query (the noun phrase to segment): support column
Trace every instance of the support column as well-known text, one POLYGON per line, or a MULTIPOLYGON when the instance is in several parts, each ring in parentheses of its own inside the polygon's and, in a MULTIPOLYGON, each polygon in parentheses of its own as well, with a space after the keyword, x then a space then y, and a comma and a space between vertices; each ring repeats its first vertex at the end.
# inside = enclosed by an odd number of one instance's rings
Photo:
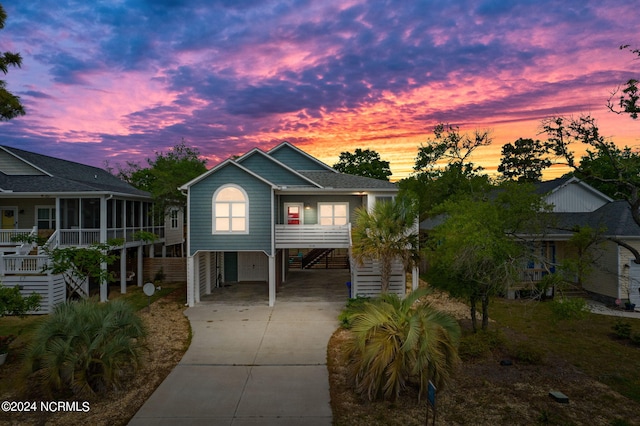
POLYGON ((206 256, 205 264, 206 272, 206 294, 211 294, 212 269, 211 260, 211 253, 207 252, 205 256, 206 256))
POLYGON ((144 249, 144 245, 143 247, 142 245, 138 247, 137 252, 137 269, 136 273, 137 277, 137 285, 140 287, 144 286, 143 285, 143 269, 144 249))
POLYGON ((121 250, 120 257, 120 278, 121 294, 126 294, 126 270, 127 252, 126 248, 123 247, 121 250))
POLYGON ((187 259, 187 304, 191 307, 195 305, 195 299, 194 290, 195 286, 194 279, 194 260, 193 256, 188 256, 187 259))
POLYGON ((414 291, 418 289, 419 283, 419 268, 416 266, 414 266, 412 272, 412 290, 414 291))
MULTIPOLYGON (((107 240, 107 201, 105 196, 100 197, 100 234, 99 239, 101 244, 106 244, 107 240)), ((99 284, 100 288, 100 302, 108 302, 108 289, 109 283, 107 278, 100 280, 99 284)), ((108 267, 107 262, 101 262, 100 267, 102 272, 106 274, 108 267)), ((79 201, 80 206, 82 206, 82 200, 79 201)), ((55 214, 59 217, 59 212, 55 214)), ((82 222, 79 223, 82 225, 82 222)))
POLYGON ((195 303, 200 303, 200 278, 201 258, 201 254, 197 252, 194 258, 194 295, 195 303))
POLYGON ((272 307, 275 305, 276 293, 276 261, 274 255, 268 255, 269 279, 269 306, 272 307))

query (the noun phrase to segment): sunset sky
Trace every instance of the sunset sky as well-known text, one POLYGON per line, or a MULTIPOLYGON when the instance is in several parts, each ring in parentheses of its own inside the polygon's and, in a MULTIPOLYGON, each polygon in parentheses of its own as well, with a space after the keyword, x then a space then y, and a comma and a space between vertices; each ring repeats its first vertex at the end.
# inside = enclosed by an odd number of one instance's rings
POLYGON ((617 49, 623 43, 640 49, 640 11, 635 1, 593 0, 466 0, 394 1, 348 0, 27 0, 0 0, 9 16, 0 35, 0 50, 22 53, 23 68, 8 70, 7 88, 22 99, 28 115, 0 124, 0 144, 102 167, 154 158, 157 151, 166 151, 184 139, 187 145, 198 148, 210 168, 229 156, 257 147, 267 150, 285 139, 332 166, 341 152, 360 148, 377 150, 391 165, 394 181, 412 172, 418 146, 432 137, 433 126, 439 122, 459 125, 463 132, 489 128, 495 143, 479 152, 474 160, 492 171, 498 166, 501 146, 520 137, 540 138, 540 120, 549 116, 591 114, 597 118, 601 133, 621 145, 640 146, 640 122, 608 112, 605 105, 613 89, 630 78, 640 78, 640 60, 630 52, 617 49))

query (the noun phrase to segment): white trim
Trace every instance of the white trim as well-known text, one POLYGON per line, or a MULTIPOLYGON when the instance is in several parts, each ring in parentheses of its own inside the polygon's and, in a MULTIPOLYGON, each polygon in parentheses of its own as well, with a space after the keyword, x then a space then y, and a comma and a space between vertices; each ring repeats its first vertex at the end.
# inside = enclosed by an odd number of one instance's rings
POLYGON ((321 226, 344 226, 350 222, 350 206, 349 202, 317 202, 317 224, 321 226), (332 223, 329 225, 323 225, 321 222, 321 207, 325 205, 332 206, 332 223), (335 213, 335 206, 339 205, 346 206, 346 217, 345 215, 346 222, 343 224, 336 224, 335 221, 336 216, 335 213))
MULTIPOLYGON (((299 225, 304 225, 304 203, 302 202, 287 202, 283 203, 283 224, 288 225, 289 225, 288 220, 288 208, 291 207, 298 207, 300 208, 299 225)), ((295 225, 290 225, 293 226, 297 226, 295 225)))
MULTIPOLYGON (((0 149, 4 150, 6 152, 16 158, 30 166, 39 171, 50 177, 54 177, 52 176, 54 175, 41 168, 24 159, 17 154, 11 151, 11 147, 0 146, 0 149)), ((41 156, 47 156, 42 154, 32 153, 41 156)), ((55 157, 50 157, 53 158, 55 157)))
MULTIPOLYGON (((224 184, 216 189, 212 197, 212 207, 211 230, 212 234, 217 235, 244 234, 249 234, 249 198, 244 188, 236 184, 224 184), (235 202, 237 201, 227 202, 229 205, 229 231, 223 230, 221 231, 216 229, 216 218, 217 220, 216 211, 218 202, 216 200, 219 193, 228 188, 234 188, 241 192, 244 198, 244 202, 235 202), (234 231, 232 221, 234 217, 233 212, 233 204, 244 204, 244 229, 240 231, 234 231)), ((224 203, 222 200, 218 203, 224 203)), ((223 218, 227 216, 219 216, 223 218)))
POLYGON ((275 189, 278 186, 263 177, 250 170, 231 159, 228 159, 214 167, 208 171, 195 178, 181 186, 177 189, 184 191, 189 189, 189 187, 201 181, 217 171, 227 166, 234 166, 247 173, 270 186, 275 189))

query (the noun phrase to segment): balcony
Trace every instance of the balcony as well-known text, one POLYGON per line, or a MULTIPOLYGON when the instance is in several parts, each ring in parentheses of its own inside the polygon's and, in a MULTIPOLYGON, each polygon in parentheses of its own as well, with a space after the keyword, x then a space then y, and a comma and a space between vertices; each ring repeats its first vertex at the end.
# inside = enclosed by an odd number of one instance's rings
POLYGON ((349 248, 349 225, 332 226, 310 225, 275 225, 275 245, 277 249, 292 248, 349 248))

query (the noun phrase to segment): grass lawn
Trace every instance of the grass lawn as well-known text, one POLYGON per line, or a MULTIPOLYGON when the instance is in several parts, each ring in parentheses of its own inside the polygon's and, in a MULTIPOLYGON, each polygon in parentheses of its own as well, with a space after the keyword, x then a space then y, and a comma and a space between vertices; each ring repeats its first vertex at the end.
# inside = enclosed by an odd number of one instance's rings
MULTIPOLYGON (((612 328, 617 317, 592 314, 581 320, 553 321, 549 302, 495 299, 490 304, 490 333, 471 335, 467 321, 463 320, 465 357, 450 386, 438 392, 438 424, 457 425, 529 425, 542 424, 565 425, 640 425, 640 346, 616 337, 612 328), (558 403, 549 396, 551 390, 561 391, 569 397, 569 404, 558 403), (501 366, 499 362, 506 359, 514 361, 512 366, 501 366)), ((337 330, 329 344, 328 356, 334 425, 421 425, 425 424, 426 406, 424 401, 418 403, 416 389, 410 386, 398 400, 391 402, 367 402, 355 396, 349 375, 348 361, 342 355, 345 341, 349 338, 347 330, 337 330)), ((640 333, 640 319, 626 319, 635 333, 640 333)))
MULTIPOLYGON (((490 309, 490 315, 497 323, 526 337, 542 351, 553 353, 561 357, 594 379, 604 383, 623 395, 640 403, 640 346, 631 345, 629 341, 616 338, 613 327, 618 317, 590 313, 584 320, 552 321, 549 302, 519 301, 496 299, 490 309)), ((632 332, 640 333, 640 319, 624 318, 631 326, 632 332)))

